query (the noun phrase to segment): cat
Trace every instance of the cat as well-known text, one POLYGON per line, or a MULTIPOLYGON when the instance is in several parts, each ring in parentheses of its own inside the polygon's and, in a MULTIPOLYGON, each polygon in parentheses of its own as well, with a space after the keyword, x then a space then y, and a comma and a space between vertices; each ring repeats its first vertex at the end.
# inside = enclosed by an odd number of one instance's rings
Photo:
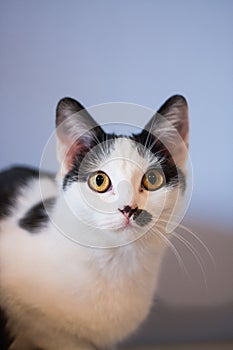
POLYGON ((188 153, 188 141, 189 127, 187 102, 183 96, 175 95, 168 99, 139 133, 125 136, 106 133, 81 104, 72 98, 64 98, 58 102, 56 113, 57 141, 57 155, 60 166, 57 176, 26 167, 15 167, 4 170, 0 176, 0 350, 20 350, 79 350, 110 349, 135 332, 148 315, 157 289, 159 269, 167 241, 166 223, 172 214, 175 205, 181 206, 186 184, 185 165, 188 153), (43 187, 43 201, 40 195, 43 187))

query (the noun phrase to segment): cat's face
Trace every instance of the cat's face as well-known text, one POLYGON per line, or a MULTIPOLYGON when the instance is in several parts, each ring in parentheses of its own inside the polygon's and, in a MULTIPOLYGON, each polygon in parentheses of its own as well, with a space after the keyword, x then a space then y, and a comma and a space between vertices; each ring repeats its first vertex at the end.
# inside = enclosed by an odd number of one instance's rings
POLYGON ((188 125, 186 100, 179 96, 175 96, 166 102, 155 116, 149 122, 141 133, 127 137, 105 133, 101 127, 97 125, 88 113, 80 104, 71 99, 62 99, 58 105, 57 112, 58 157, 61 163, 61 176, 64 196, 73 213, 81 220, 94 228, 108 231, 112 233, 120 233, 129 232, 137 235, 141 232, 145 232, 160 219, 168 216, 176 205, 181 203, 185 187, 185 181, 184 168, 187 155, 188 125))

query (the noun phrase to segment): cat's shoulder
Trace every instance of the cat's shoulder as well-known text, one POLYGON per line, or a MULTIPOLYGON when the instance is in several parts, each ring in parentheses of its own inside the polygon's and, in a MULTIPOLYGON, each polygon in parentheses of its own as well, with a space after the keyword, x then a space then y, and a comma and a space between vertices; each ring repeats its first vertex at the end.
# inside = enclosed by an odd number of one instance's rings
POLYGON ((18 186, 26 184, 29 179, 34 178, 38 178, 39 174, 39 170, 35 168, 30 167, 18 166, 12 166, 1 171, 0 174, 0 194, 5 193, 9 195, 17 190, 18 186))
POLYGON ((37 179, 39 175, 39 171, 33 168, 29 168, 18 166, 14 166, 3 170, 0 173, 0 218, 3 218, 9 215, 12 207, 14 205, 15 199, 21 188, 27 184, 29 180, 33 178, 37 179))
POLYGON ((43 171, 39 171, 39 169, 33 167, 19 166, 15 165, 0 171, 0 187, 1 185, 0 191, 4 190, 5 191, 9 192, 17 190, 18 186, 27 184, 27 182, 33 178, 37 179, 40 177, 38 176, 54 179, 54 174, 49 172, 43 171))
POLYGON ((29 200, 28 204, 34 205, 37 204, 40 199, 39 197, 40 189, 39 178, 42 182, 46 182, 50 188, 50 192, 55 192, 55 176, 48 172, 42 172, 35 168, 30 167, 18 166, 13 166, 0 172, 0 220, 10 215, 12 211, 15 207, 21 197, 24 197, 24 204, 25 202, 25 196, 29 200))

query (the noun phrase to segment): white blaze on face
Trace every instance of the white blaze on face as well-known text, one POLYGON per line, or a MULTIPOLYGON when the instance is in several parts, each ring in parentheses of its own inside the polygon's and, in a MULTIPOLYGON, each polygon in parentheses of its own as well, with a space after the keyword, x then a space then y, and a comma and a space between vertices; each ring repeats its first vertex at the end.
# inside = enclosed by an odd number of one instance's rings
MULTIPOLYGON (((65 193, 68 203, 74 214, 82 220, 87 222, 93 226, 98 228, 114 230, 124 228, 125 224, 125 218, 120 210, 127 206, 141 210, 145 210, 154 217, 158 217, 163 209, 167 192, 162 188, 157 191, 148 191, 142 188, 142 179, 144 175, 151 163, 151 157, 144 157, 138 153, 136 142, 126 138, 118 138, 112 144, 113 148, 103 160, 98 163, 93 171, 101 171, 108 175, 111 182, 111 186, 108 191, 101 193, 92 190, 89 186, 87 182, 73 182, 67 189, 65 193)), ((155 161, 156 159, 153 155, 155 161)))

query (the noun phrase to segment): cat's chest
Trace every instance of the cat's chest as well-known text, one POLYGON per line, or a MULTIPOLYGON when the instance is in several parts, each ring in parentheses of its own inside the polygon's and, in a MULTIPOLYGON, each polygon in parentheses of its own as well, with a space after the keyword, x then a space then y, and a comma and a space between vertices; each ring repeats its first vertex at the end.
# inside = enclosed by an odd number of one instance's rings
POLYGON ((76 262, 73 255, 73 262, 68 262, 60 267, 56 266, 56 271, 53 276, 54 285, 51 286, 51 292, 49 304, 54 306, 50 308, 50 319, 55 322, 57 320, 61 321, 61 327, 67 327, 68 331, 70 323, 77 327, 77 333, 82 328, 84 337, 88 336, 95 340, 99 338, 100 340, 109 338, 107 342, 114 342, 116 338, 127 335, 140 321, 146 317, 152 300, 155 286, 152 270, 153 270, 153 262, 151 265, 151 272, 145 271, 140 262, 130 258, 130 254, 127 258, 121 255, 115 256, 113 260, 106 259, 106 254, 103 258, 100 253, 96 256, 87 257, 85 253, 80 252, 79 258, 76 262), (150 280, 148 283, 148 274, 152 274, 150 280), (59 277, 62 273, 63 278, 59 277))
POLYGON ((147 273, 142 266, 142 262, 138 261, 134 254, 130 255, 130 251, 126 254, 116 253, 109 255, 105 252, 96 254, 91 250, 75 245, 63 238, 55 242, 49 234, 46 241, 42 234, 33 239, 24 234, 19 241, 15 235, 15 245, 8 245, 8 255, 6 260, 2 262, 5 267, 5 271, 1 276, 6 287, 1 292, 5 304, 10 311, 16 329, 27 327, 28 322, 33 325, 28 336, 34 339, 39 335, 44 334, 44 339, 51 338, 51 333, 60 333, 59 337, 68 338, 71 343, 77 341, 77 336, 83 339, 90 339, 102 346, 110 344, 125 337, 146 317, 151 303, 154 290, 154 279, 148 279, 147 273), (22 253, 23 247, 27 247, 27 252, 22 253))

